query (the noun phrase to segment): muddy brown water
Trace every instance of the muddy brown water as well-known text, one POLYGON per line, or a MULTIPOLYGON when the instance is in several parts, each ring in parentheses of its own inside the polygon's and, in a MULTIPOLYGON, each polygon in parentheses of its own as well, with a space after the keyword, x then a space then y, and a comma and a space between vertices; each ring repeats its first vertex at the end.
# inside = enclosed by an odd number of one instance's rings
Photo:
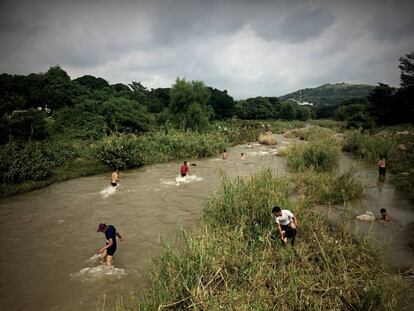
MULTIPOLYGON (((118 294, 133 291, 139 294, 147 285, 147 275, 153 256, 157 254, 163 239, 172 239, 181 226, 189 230, 198 224, 204 200, 218 185, 221 172, 231 177, 249 175, 262 168, 270 168, 275 174, 286 175, 286 159, 275 156, 273 148, 253 144, 251 149, 246 145, 229 148, 229 159, 224 161, 219 157, 189 161, 197 166, 190 166, 191 179, 186 180, 176 179, 181 162, 172 162, 121 172, 121 181, 115 192, 109 186, 108 174, 75 179, 52 185, 46 188, 0 200, 0 244, 3 251, 0 261, 0 310, 95 310, 102 305, 105 298, 107 304, 112 303, 118 294), (100 222, 112 223, 125 238, 124 242, 118 241, 118 250, 115 255, 115 268, 102 267, 94 255, 104 243, 103 234, 95 231, 100 222), (245 161, 240 160, 241 151, 246 155, 245 161)), ((356 212, 370 210, 378 216, 380 207, 386 207, 394 219, 394 224, 369 223, 355 223, 355 229, 359 232, 373 231, 379 244, 388 246, 388 251, 384 251, 384 258, 393 270, 402 270, 413 264, 413 253, 406 234, 414 220, 414 207, 386 181, 381 192, 375 187, 369 188, 364 198, 352 203, 356 212)), ((358 165, 358 173, 366 182, 376 181, 376 169, 362 161, 355 160, 344 154, 341 162, 344 167, 358 165)), ((278 142, 276 149, 293 141, 276 134, 278 142)), ((335 220, 335 213, 331 212, 330 217, 335 220)))

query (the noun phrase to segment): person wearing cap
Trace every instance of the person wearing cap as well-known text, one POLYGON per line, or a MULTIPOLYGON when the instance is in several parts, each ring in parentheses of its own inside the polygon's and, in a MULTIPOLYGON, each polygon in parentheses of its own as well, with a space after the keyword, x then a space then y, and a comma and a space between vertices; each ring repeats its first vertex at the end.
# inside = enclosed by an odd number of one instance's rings
POLYGON ((116 231, 116 228, 112 225, 108 225, 104 223, 100 223, 98 226, 97 232, 103 232, 105 235, 106 241, 106 245, 100 249, 99 248, 99 253, 101 253, 102 257, 102 261, 106 263, 109 267, 111 264, 112 266, 114 253, 115 253, 117 248, 116 239, 116 235, 123 242, 123 238, 120 233, 116 231))
POLYGON ((277 225, 277 228, 279 232, 281 240, 286 246, 290 237, 291 239, 291 245, 293 246, 295 241, 295 237, 297 232, 296 230, 297 226, 297 220, 293 213, 288 210, 282 210, 280 207, 276 206, 272 208, 272 214, 274 218, 277 225))

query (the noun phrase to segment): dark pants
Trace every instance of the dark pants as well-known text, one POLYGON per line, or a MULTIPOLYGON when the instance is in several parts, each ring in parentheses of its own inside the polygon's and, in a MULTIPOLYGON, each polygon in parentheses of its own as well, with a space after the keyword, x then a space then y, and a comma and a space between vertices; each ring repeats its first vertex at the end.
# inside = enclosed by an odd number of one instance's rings
POLYGON ((384 167, 379 167, 379 177, 381 177, 385 178, 386 168, 384 167))

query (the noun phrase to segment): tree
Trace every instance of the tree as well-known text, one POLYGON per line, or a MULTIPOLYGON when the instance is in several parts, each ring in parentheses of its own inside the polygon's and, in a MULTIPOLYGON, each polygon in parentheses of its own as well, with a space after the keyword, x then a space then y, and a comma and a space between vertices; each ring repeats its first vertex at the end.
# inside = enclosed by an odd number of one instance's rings
POLYGON ((73 82, 78 83, 86 87, 90 90, 92 91, 101 89, 107 87, 109 87, 109 83, 105 80, 102 78, 98 78, 91 75, 85 75, 83 76, 73 80, 73 82))
POLYGON ((45 117, 46 119, 46 114, 44 111, 40 111, 32 109, 21 112, 8 116, 6 116, 0 119, 0 143, 3 144, 9 140, 9 136, 19 140, 36 139, 44 139, 47 135, 47 131, 45 117))
POLYGON ((380 124, 393 124, 398 123, 398 112, 395 108, 395 97, 396 89, 391 87, 386 84, 379 83, 379 85, 373 89, 367 98, 370 103, 370 113, 376 120, 380 124))
POLYGON ((272 105, 267 98, 263 97, 257 97, 255 98, 247 98, 249 99, 239 101, 236 106, 237 115, 242 119, 268 119, 273 118, 274 114, 272 105))
POLYGON ((207 106, 209 100, 211 95, 210 90, 206 87, 202 81, 194 81, 188 82, 184 79, 177 78, 175 83, 172 87, 170 93, 170 103, 168 108, 174 119, 170 120, 180 128, 202 131, 207 130, 208 122, 213 113, 213 110, 207 106))
POLYGON ((401 71, 400 78, 400 82, 401 88, 414 87, 414 51, 411 51, 411 52, 405 55, 405 57, 401 57, 399 60, 400 63, 399 68, 401 71))
POLYGON ((280 118, 286 120, 292 120, 296 119, 297 115, 297 111, 295 107, 296 104, 294 102, 290 101, 286 101, 281 104, 280 113, 280 118))
POLYGON ((311 119, 313 116, 313 110, 308 106, 298 106, 296 110, 297 110, 297 119, 303 121, 305 121, 311 119))
POLYGON ((208 103, 214 110, 216 120, 217 119, 221 119, 230 118, 234 115, 235 103, 233 99, 229 94, 228 96, 227 90, 222 91, 215 88, 208 87, 211 93, 211 97, 208 103))

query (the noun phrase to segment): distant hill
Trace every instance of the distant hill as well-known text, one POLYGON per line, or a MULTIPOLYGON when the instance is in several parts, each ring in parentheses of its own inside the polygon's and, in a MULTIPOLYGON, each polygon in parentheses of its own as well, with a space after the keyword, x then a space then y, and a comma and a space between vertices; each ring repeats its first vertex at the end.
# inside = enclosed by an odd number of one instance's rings
POLYGON ((374 86, 362 84, 356 84, 339 83, 335 84, 325 84, 315 88, 308 88, 296 91, 279 97, 281 101, 291 99, 299 100, 301 95, 302 102, 307 101, 315 104, 319 106, 322 105, 337 105, 341 103, 346 100, 354 98, 365 98, 374 87, 374 86))

